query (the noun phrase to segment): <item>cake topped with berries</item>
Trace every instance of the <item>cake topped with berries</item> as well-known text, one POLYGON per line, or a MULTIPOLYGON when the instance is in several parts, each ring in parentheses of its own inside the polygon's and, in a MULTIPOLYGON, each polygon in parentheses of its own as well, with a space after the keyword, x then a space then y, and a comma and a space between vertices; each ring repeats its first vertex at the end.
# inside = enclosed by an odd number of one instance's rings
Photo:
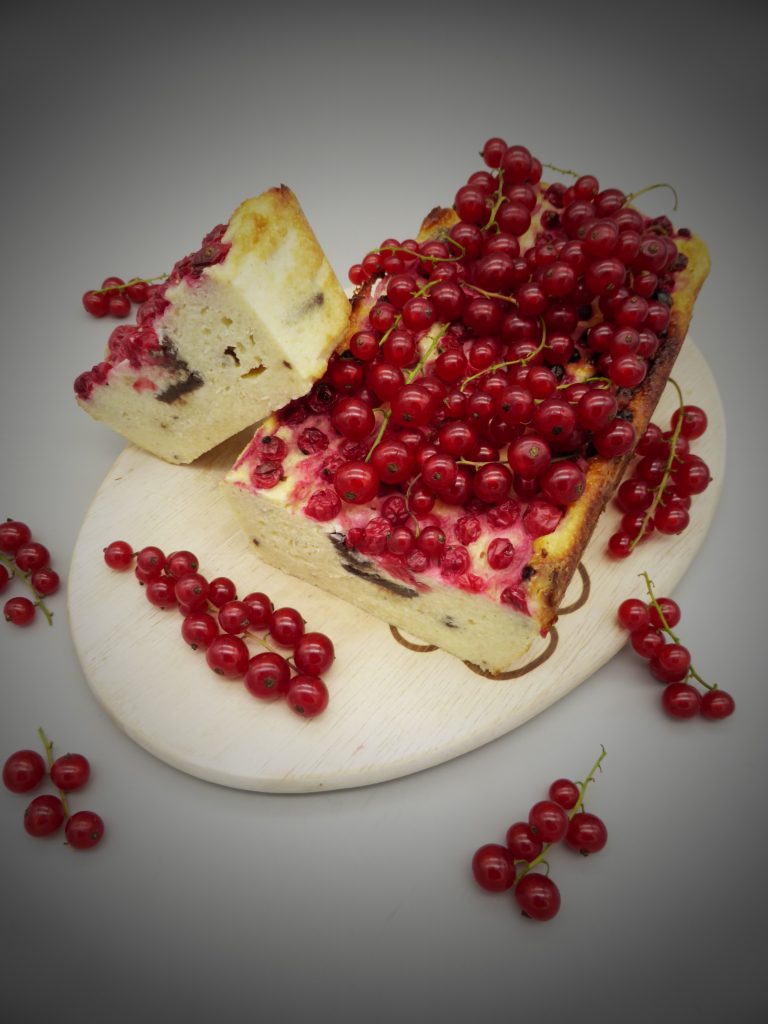
POLYGON ((619 189, 601 189, 595 177, 583 174, 571 186, 541 184, 542 165, 524 148, 493 139, 483 149, 486 166, 458 189, 452 209, 433 209, 415 240, 386 240, 349 271, 356 286, 348 332, 320 381, 262 425, 227 477, 227 494, 259 557, 347 599, 389 623, 493 673, 507 670, 550 625, 592 532, 650 418, 687 332, 696 296, 709 270, 705 244, 685 229, 676 230, 668 219, 645 217, 619 189))
POLYGON ((172 463, 187 463, 259 420, 282 404, 305 393, 324 370, 347 325, 350 305, 294 194, 283 185, 242 203, 227 223, 213 228, 197 251, 177 262, 167 279, 149 288, 146 300, 138 307, 135 323, 118 325, 110 335, 104 359, 75 380, 75 393, 80 406, 137 445, 172 463))

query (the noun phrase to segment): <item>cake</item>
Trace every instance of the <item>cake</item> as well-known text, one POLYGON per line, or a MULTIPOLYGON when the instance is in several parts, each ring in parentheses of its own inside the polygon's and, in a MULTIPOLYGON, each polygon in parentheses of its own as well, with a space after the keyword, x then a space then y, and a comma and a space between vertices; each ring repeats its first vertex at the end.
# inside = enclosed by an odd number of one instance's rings
POLYGON ((138 307, 135 324, 117 326, 111 334, 104 359, 74 381, 78 405, 135 444, 172 463, 187 463, 258 421, 284 403, 304 393, 323 372, 348 323, 349 302, 292 191, 281 185, 241 204, 228 221, 207 234, 199 250, 177 262, 167 280, 151 288, 148 300, 138 307))
POLYGON ((437 646, 490 674, 505 672, 522 658, 536 637, 547 633, 592 532, 648 423, 686 335, 696 296, 709 271, 706 245, 686 229, 676 230, 668 218, 645 217, 619 189, 600 189, 595 178, 584 174, 570 186, 541 184, 541 166, 523 146, 485 148, 487 170, 477 172, 458 190, 453 208, 432 210, 415 240, 387 240, 349 272, 357 285, 348 330, 321 380, 261 425, 226 477, 224 490, 258 557, 353 604, 413 637, 437 646))

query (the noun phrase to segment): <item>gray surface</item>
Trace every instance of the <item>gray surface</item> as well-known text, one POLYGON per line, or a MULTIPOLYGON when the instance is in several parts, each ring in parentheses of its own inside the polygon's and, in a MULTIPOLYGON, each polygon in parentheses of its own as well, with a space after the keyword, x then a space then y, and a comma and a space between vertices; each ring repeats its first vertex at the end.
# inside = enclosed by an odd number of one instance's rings
MULTIPOLYGON (((89 856, 27 837, 20 824, 24 799, 1 791, 0 1013, 11 1022, 42 1015, 61 1021, 415 1021, 498 1019, 710 1022, 766 1010, 765 769, 765 393, 765 137, 764 6, 750 3, 710 4, 690 25, 671 5, 465 6, 279 8, 258 17, 239 5, 40 5, 30 13, 5 15, 2 45, 2 344, 0 407, 2 515, 28 519, 64 571, 91 498, 123 444, 75 408, 70 381, 96 359, 109 327, 82 314, 79 295, 108 274, 161 273, 243 198, 282 181, 294 187, 339 276, 372 245, 392 234, 407 237, 434 203, 450 201, 488 135, 525 143, 544 160, 595 172, 605 183, 637 188, 661 179, 675 184, 682 197, 677 222, 693 225, 710 243, 714 269, 697 308, 693 334, 718 379, 728 419, 728 481, 711 533, 676 594, 684 610, 684 635, 701 670, 737 695, 738 713, 722 725, 671 723, 656 708, 658 690, 632 655, 623 652, 573 694, 518 731, 450 764, 382 786, 319 796, 279 797, 228 791, 177 773, 136 747, 109 721, 90 694, 72 650, 62 596, 54 630, 0 628, 0 756, 32 743, 41 724, 61 747, 84 751, 95 769, 86 802, 106 818, 109 838, 89 856), (583 775, 602 742, 609 754, 591 802, 611 830, 607 851, 585 861, 557 851, 551 862, 565 901, 558 920, 537 928, 516 915, 507 898, 486 896, 473 886, 467 864, 476 845, 501 836, 558 775, 583 775)), ((666 212, 668 195, 648 196, 648 212, 666 212)))

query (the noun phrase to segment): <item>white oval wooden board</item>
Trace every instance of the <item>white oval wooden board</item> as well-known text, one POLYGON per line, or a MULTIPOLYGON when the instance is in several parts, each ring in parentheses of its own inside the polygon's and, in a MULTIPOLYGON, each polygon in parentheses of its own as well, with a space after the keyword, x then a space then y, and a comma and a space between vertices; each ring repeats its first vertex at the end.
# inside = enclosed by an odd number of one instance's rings
MULTIPOLYGON (((407 775, 473 750, 524 723, 583 682, 618 651, 627 638, 615 623, 615 607, 626 596, 644 596, 639 571, 649 570, 659 593, 670 594, 700 548, 713 518, 725 471, 725 423, 717 386, 702 355, 688 339, 674 370, 686 401, 705 407, 711 421, 707 433, 692 446, 708 462, 714 479, 707 491, 694 498, 691 527, 678 537, 652 537, 628 559, 616 562, 605 554, 607 538, 616 528, 619 512, 610 506, 604 514, 566 597, 565 606, 579 603, 586 574, 591 584, 587 601, 557 621, 558 644, 549 658, 516 680, 488 680, 443 651, 414 652, 398 643, 388 626, 342 601, 261 563, 234 519, 218 484, 248 439, 242 435, 189 466, 171 466, 130 445, 121 453, 95 496, 76 542, 69 578, 69 614, 75 646, 90 688, 116 723, 143 748, 178 769, 221 785, 266 792, 308 792, 361 786, 407 775), (115 573, 103 563, 103 548, 114 539, 126 539, 135 549, 154 543, 166 551, 187 548, 199 555, 203 575, 229 575, 243 594, 256 589, 267 592, 276 604, 298 607, 311 629, 327 632, 336 645, 337 659, 326 677, 331 696, 329 708, 317 718, 306 720, 294 715, 284 701, 265 703, 252 697, 240 682, 226 681, 209 670, 203 655, 192 651, 180 638, 181 615, 152 608, 132 573, 115 573)), ((653 419, 665 427, 678 399, 668 386, 653 419)), ((523 662, 532 662, 548 648, 543 639, 523 662)))

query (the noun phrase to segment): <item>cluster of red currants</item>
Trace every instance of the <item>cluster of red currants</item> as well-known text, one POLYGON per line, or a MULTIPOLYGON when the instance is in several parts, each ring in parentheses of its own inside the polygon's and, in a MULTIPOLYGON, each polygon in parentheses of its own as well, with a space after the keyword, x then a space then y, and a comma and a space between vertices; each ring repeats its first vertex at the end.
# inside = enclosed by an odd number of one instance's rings
POLYGON ((179 550, 166 555, 157 546, 145 546, 135 554, 127 542, 119 540, 111 543, 103 550, 106 565, 117 571, 134 570, 135 576, 144 587, 148 602, 159 609, 177 608, 183 615, 181 638, 195 650, 204 650, 208 667, 224 678, 243 681, 246 688, 253 696, 263 700, 283 698, 297 715, 309 718, 320 714, 329 704, 329 692, 321 676, 329 670, 335 658, 333 643, 324 633, 305 631, 305 621, 293 607, 275 608, 266 593, 252 592, 238 600, 235 584, 227 577, 206 578, 198 572, 200 562, 191 551, 179 550), (267 649, 252 656, 247 643, 249 638, 267 649), (280 653, 272 644, 292 654, 280 653))
POLYGON ((50 552, 46 546, 33 539, 29 526, 17 520, 9 519, 0 524, 0 593, 4 591, 13 577, 21 580, 34 594, 35 600, 22 596, 11 597, 4 603, 5 620, 22 628, 32 623, 38 607, 51 625, 53 616, 42 599, 56 592, 60 585, 60 576, 50 566, 50 552))
POLYGON ((582 784, 564 778, 554 781, 549 787, 548 798, 537 802, 530 809, 527 821, 514 822, 507 830, 505 844, 487 843, 476 850, 472 860, 472 872, 477 883, 485 890, 496 893, 512 890, 523 915, 534 920, 550 920, 558 913, 561 903, 559 888, 549 875, 532 869, 543 862, 552 845, 563 842, 573 850, 585 856, 602 850, 607 843, 607 828, 599 817, 583 809, 585 791, 607 754, 603 747, 601 753, 582 784))
POLYGON ((665 685, 661 700, 663 709, 674 718, 687 719, 700 714, 711 720, 720 720, 731 715, 735 709, 735 701, 729 693, 704 681, 694 667, 689 649, 682 645, 679 638, 673 631, 681 619, 680 606, 669 597, 655 597, 652 583, 647 573, 643 572, 649 598, 647 603, 637 598, 628 598, 619 605, 617 616, 619 625, 630 633, 630 642, 635 652, 647 661, 651 674, 665 685), (697 682, 704 690, 703 695, 692 682, 697 682))
POLYGON ((704 492, 711 482, 710 470, 706 462, 690 450, 690 442, 702 436, 709 423, 704 409, 694 405, 685 405, 681 403, 671 418, 670 428, 665 431, 655 423, 650 423, 636 447, 636 460, 615 494, 615 503, 622 513, 620 528, 609 537, 608 551, 615 558, 627 558, 637 545, 655 532, 666 535, 678 535, 689 526, 692 498, 704 492))
POLYGON ((83 308, 93 317, 100 318, 108 315, 120 319, 126 318, 131 312, 132 304, 142 305, 151 296, 151 281, 160 279, 133 279, 127 282, 119 277, 111 276, 104 279, 99 289, 86 291, 82 297, 83 308))
POLYGON ((3 767, 3 783, 10 792, 25 794, 37 789, 47 776, 58 790, 58 794, 43 794, 36 796, 26 808, 24 816, 24 827, 30 836, 43 837, 54 835, 64 825, 66 843, 75 849, 88 849, 97 845, 103 837, 104 825, 100 815, 88 810, 69 813, 68 794, 83 788, 90 778, 90 764, 82 754, 68 753, 53 759, 53 745, 41 728, 38 732, 45 749, 47 763, 37 751, 30 749, 17 750, 7 758, 3 767))

